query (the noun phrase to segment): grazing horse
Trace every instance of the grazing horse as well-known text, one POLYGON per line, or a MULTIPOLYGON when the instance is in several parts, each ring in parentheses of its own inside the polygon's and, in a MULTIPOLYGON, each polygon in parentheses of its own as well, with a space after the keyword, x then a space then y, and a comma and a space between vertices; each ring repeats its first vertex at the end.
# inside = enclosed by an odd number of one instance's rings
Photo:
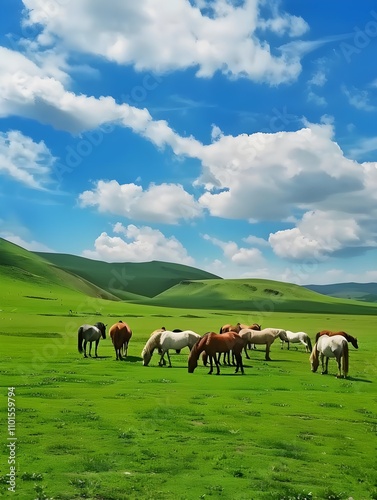
POLYGON ((186 330, 181 332, 175 332, 167 330, 153 333, 145 345, 141 354, 144 366, 148 366, 153 353, 156 348, 160 350, 160 357, 159 366, 163 366, 165 364, 164 355, 167 354, 170 368, 172 366, 169 354, 169 349, 181 349, 188 346, 190 350, 197 340, 200 339, 200 335, 190 330, 186 330))
POLYGON ((106 325, 101 322, 99 322, 92 325, 85 324, 79 327, 78 332, 78 350, 80 353, 84 352, 84 357, 87 357, 86 350, 86 346, 89 341, 90 344, 89 351, 89 355, 91 358, 91 353, 92 343, 95 342, 95 357, 98 357, 97 352, 99 342, 101 335, 104 340, 106 337, 106 325))
POLYGON ((344 379, 347 377, 349 366, 349 353, 348 342, 343 335, 333 335, 335 336, 322 335, 315 344, 310 357, 311 368, 312 372, 316 372, 321 360, 322 370, 322 374, 328 374, 328 366, 329 358, 332 357, 336 358, 338 369, 337 378, 340 378, 343 370, 344 379))
POLYGON ((287 338, 288 336, 288 341, 281 340, 281 348, 282 350, 286 341, 288 345, 288 351, 290 347, 290 343, 301 343, 305 348, 306 352, 310 353, 312 350, 312 345, 311 340, 308 334, 304 332, 293 332, 286 330, 287 338))
POLYGON ((198 358, 203 351, 210 359, 210 370, 208 374, 213 374, 213 362, 215 363, 217 370, 217 375, 221 374, 218 361, 217 354, 232 351, 236 359, 237 363, 235 373, 237 373, 240 369, 242 374, 244 374, 244 370, 241 357, 242 350, 245 345, 245 341, 235 332, 230 331, 220 335, 213 332, 208 332, 198 340, 191 350, 188 360, 188 372, 193 373, 198 364, 198 358))
MULTIPOLYGON (((265 344, 266 348, 265 361, 272 361, 269 355, 271 346, 277 337, 287 342, 288 338, 285 330, 281 329, 271 328, 266 328, 259 331, 254 330, 250 328, 240 330, 239 334, 247 343, 260 344, 265 344)), ((247 359, 251 359, 250 358, 247 353, 245 348, 245 355, 247 359)))
MULTIPOLYGON (((243 329, 251 329, 260 331, 262 326, 256 323, 255 323, 249 326, 238 322, 235 326, 229 324, 223 325, 220 329, 219 333, 222 334, 226 332, 232 331, 238 333, 243 329)), ((230 365, 230 353, 228 352, 223 354, 223 363, 226 364, 230 365)), ((250 343, 249 342, 245 348, 245 354, 246 352, 246 347, 251 349, 255 349, 255 345, 254 345, 250 343)), ((221 353, 218 356, 218 361, 220 364, 221 353)))
POLYGON ((112 325, 109 331, 110 336, 114 347, 116 356, 116 360, 122 360, 123 356, 127 358, 128 349, 128 345, 130 340, 132 336, 132 331, 128 324, 120 320, 117 324, 112 325))
POLYGON ((316 339, 315 337, 316 342, 317 342, 320 336, 325 335, 332 336, 336 335, 340 335, 344 337, 346 340, 352 344, 354 348, 358 349, 358 343, 357 338, 354 337, 347 333, 342 331, 338 332, 335 332, 326 330, 322 330, 316 334, 316 339))

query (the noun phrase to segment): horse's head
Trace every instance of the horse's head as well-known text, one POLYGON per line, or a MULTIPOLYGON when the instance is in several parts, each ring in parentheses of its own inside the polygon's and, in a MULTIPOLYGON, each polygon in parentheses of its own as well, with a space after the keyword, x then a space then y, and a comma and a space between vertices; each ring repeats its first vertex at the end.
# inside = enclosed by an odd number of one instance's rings
POLYGON ((149 363, 151 359, 153 354, 153 349, 152 351, 148 349, 144 348, 141 354, 141 356, 143 360, 143 366, 148 366, 149 363))
POLYGON ((287 334, 285 330, 279 330, 279 331, 278 335, 281 340, 287 342, 289 341, 287 334))
POLYGON ((351 342, 352 346, 356 349, 358 349, 358 343, 357 338, 354 338, 354 336, 351 340, 351 342))
POLYGON ((189 373, 193 373, 195 369, 198 365, 198 359, 199 355, 196 348, 197 344, 200 341, 197 341, 192 348, 189 355, 188 360, 188 371, 189 373))
POLYGON ((312 351, 310 356, 311 370, 312 372, 316 372, 318 368, 319 364, 319 359, 317 345, 315 345, 312 351))
POLYGON ((106 339, 106 326, 104 323, 100 322, 99 322, 94 325, 95 326, 101 331, 102 338, 105 339, 106 339))

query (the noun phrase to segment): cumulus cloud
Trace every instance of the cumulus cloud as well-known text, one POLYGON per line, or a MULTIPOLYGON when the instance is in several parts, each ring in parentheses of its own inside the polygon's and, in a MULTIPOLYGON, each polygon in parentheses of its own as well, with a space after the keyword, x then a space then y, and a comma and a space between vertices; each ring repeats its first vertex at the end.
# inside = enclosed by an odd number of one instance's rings
POLYGON ((167 237, 160 231, 147 226, 143 226, 139 227, 132 224, 124 226, 120 223, 116 223, 113 228, 113 232, 118 236, 112 236, 103 231, 94 243, 94 250, 85 250, 82 255, 88 258, 110 262, 145 262, 155 260, 177 263, 188 265, 195 265, 194 259, 188 255, 187 251, 181 243, 174 237, 167 237))
POLYGON ((107 181, 99 180, 93 190, 83 192, 79 197, 79 202, 82 207, 92 206, 97 207, 100 212, 104 212, 122 216, 129 219, 141 221, 175 224, 183 220, 188 220, 199 217, 202 213, 202 209, 196 201, 193 196, 186 192, 181 185, 167 184, 151 184, 145 191, 140 185, 132 184, 119 184, 116 180, 107 181))
POLYGON ((134 3, 114 0, 106 5, 98 1, 84 0, 77 2, 51 2, 47 3, 42 0, 23 0, 26 10, 24 22, 27 26, 39 26, 42 32, 35 38, 41 49, 56 42, 68 52, 75 51, 97 55, 120 64, 133 64, 136 70, 152 70, 156 73, 195 67, 199 77, 211 77, 217 70, 232 77, 247 77, 254 80, 277 84, 295 79, 301 71, 299 57, 286 54, 277 55, 268 42, 271 35, 290 38, 303 35, 310 28, 302 18, 280 10, 277 3, 264 4, 265 15, 260 17, 260 0, 245 0, 235 5, 223 0, 194 5, 184 0, 168 0, 164 2, 153 0, 140 0, 134 3))
POLYGON ((332 211, 325 212, 321 211, 306 212, 296 228, 276 232, 270 235, 269 240, 272 248, 277 255, 284 258, 301 260, 313 258, 320 260, 345 248, 351 248, 361 246, 375 247, 377 232, 372 238, 366 226, 343 213, 332 211))
POLYGON ((33 189, 45 189, 50 180, 50 170, 55 161, 55 159, 43 141, 35 142, 29 137, 16 130, 12 130, 7 132, 0 132, 0 174, 11 178, 33 189))
POLYGON ((239 247, 235 242, 231 241, 223 241, 205 234, 203 237, 205 240, 209 241, 214 245, 218 247, 222 250, 224 257, 231 263, 237 266, 245 267, 249 267, 253 269, 259 266, 264 264, 264 258, 262 253, 259 249, 255 248, 251 248, 239 247))

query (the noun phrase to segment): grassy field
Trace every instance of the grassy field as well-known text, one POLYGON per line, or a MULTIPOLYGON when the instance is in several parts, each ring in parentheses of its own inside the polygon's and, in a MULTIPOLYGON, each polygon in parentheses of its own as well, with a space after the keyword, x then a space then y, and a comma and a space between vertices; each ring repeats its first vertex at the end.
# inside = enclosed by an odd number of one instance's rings
POLYGON ((23 287, 10 277, 1 286, 0 336, 1 348, 1 415, 3 431, 0 494, 19 499, 174 499, 271 499, 275 500, 340 499, 368 500, 377 498, 375 439, 377 411, 375 383, 377 379, 375 320, 373 316, 294 313, 277 312, 272 310, 242 312, 148 306, 102 300, 59 287, 53 288, 26 280, 23 287), (307 354, 301 349, 281 350, 277 341, 271 348, 272 362, 264 362, 264 350, 251 351, 251 360, 245 363, 245 375, 233 374, 233 368, 224 367, 220 376, 207 375, 208 369, 200 365, 192 375, 187 372, 187 351, 171 355, 173 368, 160 368, 155 354, 148 368, 141 365, 140 352, 150 333, 158 327, 192 329, 202 334, 209 330, 218 331, 222 324, 236 321, 307 331, 313 339, 316 332, 323 328, 344 330, 359 338, 359 351, 350 348, 350 377, 346 380, 335 379, 335 361, 330 362, 330 376, 311 373, 307 354), (110 339, 100 341, 97 359, 84 359, 77 351, 77 329, 84 322, 103 321, 110 325, 119 319, 127 321, 134 330, 127 361, 116 362, 110 339), (16 411, 16 494, 8 492, 7 389, 15 386, 16 411))

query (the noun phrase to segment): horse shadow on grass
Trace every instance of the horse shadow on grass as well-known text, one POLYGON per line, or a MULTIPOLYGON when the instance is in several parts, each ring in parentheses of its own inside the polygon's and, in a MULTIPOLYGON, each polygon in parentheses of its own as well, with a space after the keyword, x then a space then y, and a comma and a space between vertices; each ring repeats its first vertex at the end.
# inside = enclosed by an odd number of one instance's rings
MULTIPOLYGON (((120 361, 135 363, 136 362, 141 362, 142 360, 142 358, 137 356, 128 356, 125 358, 124 356, 120 361)), ((117 361, 115 358, 114 361, 117 361)))

